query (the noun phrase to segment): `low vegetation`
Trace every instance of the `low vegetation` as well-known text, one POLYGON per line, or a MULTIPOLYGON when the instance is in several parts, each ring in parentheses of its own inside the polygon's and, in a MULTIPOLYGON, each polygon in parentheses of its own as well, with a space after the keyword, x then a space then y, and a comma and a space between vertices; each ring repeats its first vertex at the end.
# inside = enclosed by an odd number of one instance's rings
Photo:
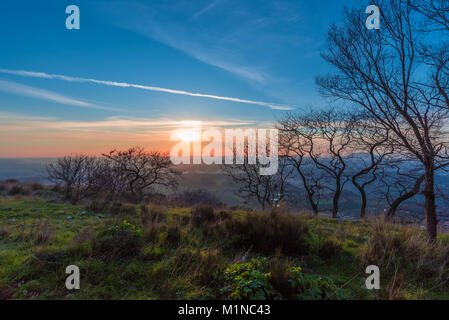
MULTIPOLYGON (((73 205, 38 195, 10 195, 8 190, 4 190, 0 200, 0 299, 388 299, 449 298, 449 238, 442 234, 435 243, 428 242, 422 231, 415 227, 390 224, 380 220, 344 221, 305 214, 288 214, 278 210, 270 213, 217 209, 206 205, 190 208, 115 203, 105 206, 100 210, 92 210, 92 204, 73 205), (381 290, 367 290, 365 286, 365 267, 370 264, 377 264, 381 271, 381 290), (72 264, 77 265, 81 272, 81 289, 69 291, 65 287, 65 267, 72 264)), ((37 192, 52 193, 46 186, 37 192)))

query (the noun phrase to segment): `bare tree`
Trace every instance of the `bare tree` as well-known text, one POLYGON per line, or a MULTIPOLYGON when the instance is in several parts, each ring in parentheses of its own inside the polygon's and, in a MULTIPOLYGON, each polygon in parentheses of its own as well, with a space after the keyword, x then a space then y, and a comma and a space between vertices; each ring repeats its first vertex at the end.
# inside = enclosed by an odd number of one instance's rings
POLYGON ((289 177, 292 175, 292 169, 288 164, 285 158, 281 157, 278 160, 278 170, 276 174, 272 175, 260 175, 260 167, 263 165, 257 160, 257 164, 249 164, 247 153, 244 158, 244 164, 224 165, 222 170, 238 185, 238 195, 250 200, 253 199, 259 203, 263 210, 270 208, 276 207, 284 200, 289 177))
POLYGON ((381 164, 387 156, 393 154, 394 150, 394 145, 389 136, 389 130, 380 125, 364 112, 360 114, 355 114, 354 118, 357 123, 352 130, 352 163, 354 166, 351 171, 353 173, 351 179, 352 183, 360 193, 361 198, 360 217, 364 218, 366 214, 367 202, 368 202, 366 188, 377 180, 379 168, 381 164))
POLYGON ((47 172, 49 180, 54 183, 61 184, 64 186, 64 198, 75 204, 84 198, 85 198, 94 192, 94 177, 96 170, 96 160, 98 159, 84 155, 74 155, 72 156, 67 156, 58 159, 53 163, 47 164, 47 172))
POLYGON ((138 202, 142 201, 147 194, 155 187, 170 188, 175 188, 178 184, 179 173, 173 168, 168 154, 164 154, 156 151, 147 152, 142 147, 133 147, 123 151, 113 150, 108 153, 103 155, 105 158, 110 160, 117 188, 123 191, 129 192, 133 201, 138 202))
POLYGON ((306 195, 306 200, 314 215, 318 215, 319 211, 319 204, 321 197, 322 191, 324 188, 323 184, 325 177, 314 169, 315 167, 309 156, 310 148, 310 142, 303 137, 300 130, 301 120, 297 115, 289 114, 281 120, 280 120, 277 126, 280 133, 279 138, 279 152, 285 157, 289 163, 295 170, 299 177, 306 195))
MULTIPOLYGON (((418 68, 425 66, 422 62, 424 58, 419 49, 427 35, 419 27, 419 19, 416 12, 407 0, 376 0, 370 2, 381 8, 382 22, 381 30, 368 30, 365 26, 366 17, 363 10, 358 9, 346 10, 344 14, 344 27, 333 25, 329 30, 326 51, 323 55, 324 59, 337 68, 337 74, 320 77, 316 80, 324 96, 348 101, 364 108, 381 124, 392 133, 394 139, 420 162, 424 170, 424 188, 425 204, 424 208, 429 239, 434 240, 437 234, 437 223, 434 183, 434 175, 437 168, 447 164, 447 142, 441 131, 448 114, 448 109, 441 105, 441 96, 431 81, 422 82, 422 72, 417 72, 418 68)), ((435 78, 435 73, 431 78, 435 78)))
POLYGON ((406 201, 413 198, 422 193, 422 186, 425 177, 420 167, 418 167, 410 161, 402 159, 394 159, 386 161, 380 168, 379 177, 380 182, 378 190, 383 196, 389 206, 385 213, 385 218, 388 220, 392 220, 396 215, 400 206, 406 201))
POLYGON ((420 13, 425 17, 425 26, 427 31, 449 31, 449 3, 445 0, 408 0, 409 4, 412 8, 416 10, 420 13))
MULTIPOLYGON (((289 153, 289 158, 302 178, 303 171, 300 169, 305 156, 312 161, 316 169, 325 173, 332 182, 325 186, 333 192, 332 213, 333 218, 337 217, 339 210, 339 202, 344 186, 348 179, 345 173, 347 166, 345 156, 349 151, 351 140, 351 134, 354 123, 345 112, 337 112, 334 108, 330 108, 322 111, 312 111, 306 114, 288 114, 283 120, 279 121, 279 128, 282 136, 281 140, 284 147, 289 153)), ((305 187, 308 191, 308 200, 315 212, 317 212, 313 198, 315 190, 310 182, 302 179, 305 187)))

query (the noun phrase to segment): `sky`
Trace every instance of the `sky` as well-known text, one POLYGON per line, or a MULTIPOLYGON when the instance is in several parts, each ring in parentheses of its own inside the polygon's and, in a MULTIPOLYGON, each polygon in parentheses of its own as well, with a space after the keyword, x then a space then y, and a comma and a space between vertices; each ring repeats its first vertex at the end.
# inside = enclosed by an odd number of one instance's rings
POLYGON ((327 30, 332 22, 339 22, 344 5, 351 7, 357 0, 259 0, 224 0, 136 1, 54 0, 30 1, 0 1, 0 157, 54 157, 74 153, 98 154, 113 149, 140 145, 150 149, 166 149, 170 147, 169 134, 172 130, 201 121, 202 125, 222 128, 269 127, 286 112, 297 112, 324 104, 316 89, 314 78, 330 70, 319 54, 324 48, 327 30), (65 12, 68 5, 77 5, 80 10, 80 30, 67 30, 65 23, 68 16, 65 12))

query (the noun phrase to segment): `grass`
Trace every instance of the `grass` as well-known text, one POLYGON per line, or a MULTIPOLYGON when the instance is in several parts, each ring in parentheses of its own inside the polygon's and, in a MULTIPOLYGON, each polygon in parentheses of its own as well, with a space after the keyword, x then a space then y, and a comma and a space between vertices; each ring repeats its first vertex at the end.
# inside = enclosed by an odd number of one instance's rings
POLYGON ((449 299, 448 271, 448 236, 441 236, 437 245, 431 246, 419 237, 421 230, 411 227, 380 225, 378 221, 355 222, 348 220, 341 222, 330 218, 227 210, 215 212, 209 208, 171 208, 142 206, 126 204, 107 207, 100 213, 95 213, 86 207, 46 201, 45 198, 22 195, 2 195, 0 199, 0 299, 226 299, 255 296, 282 299, 313 298, 317 293, 297 289, 323 285, 322 292, 327 288, 343 289, 345 299, 449 299), (377 263, 381 269, 382 289, 371 291, 364 288, 365 267, 377 263), (69 291, 65 287, 65 267, 71 264, 78 265, 81 273, 81 289, 69 291), (233 278, 234 271, 244 273, 244 277, 233 278), (293 273, 296 287, 292 287, 293 273), (249 271, 257 269, 258 275, 249 271))

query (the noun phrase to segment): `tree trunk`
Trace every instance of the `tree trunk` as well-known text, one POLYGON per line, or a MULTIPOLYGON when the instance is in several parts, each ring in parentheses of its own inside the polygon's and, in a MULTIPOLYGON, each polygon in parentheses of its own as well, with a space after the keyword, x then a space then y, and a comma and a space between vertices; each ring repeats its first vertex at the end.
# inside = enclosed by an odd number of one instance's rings
POLYGON ((361 189, 360 191, 361 193, 362 205, 361 203, 360 215, 361 219, 364 219, 366 214, 367 200, 367 198, 365 190, 361 189))
POLYGON ((419 192, 421 185, 424 180, 425 175, 421 175, 416 181, 412 190, 402 195, 397 198, 391 203, 388 211, 386 215, 386 220, 391 220, 396 214, 396 212, 401 203, 417 195, 419 192))
POLYGON ((430 163, 430 165, 426 165, 425 180, 425 184, 423 193, 425 198, 424 210, 426 218, 426 222, 427 236, 430 241, 434 242, 437 237, 437 225, 438 223, 436 211, 435 197, 434 182, 434 172, 433 167, 430 163))
POLYGON ((363 187, 361 185, 360 186, 356 180, 358 176, 356 175, 352 177, 352 181, 353 185, 357 188, 360 193, 361 197, 361 202, 362 200, 360 211, 360 215, 361 219, 365 218, 366 212, 367 202, 367 198, 366 193, 363 187))
POLYGON ((311 204, 313 212, 314 215, 317 216, 318 216, 319 212, 318 207, 315 203, 312 202, 311 204))
POLYGON ((332 215, 333 218, 337 218, 338 213, 339 209, 339 200, 341 192, 341 185, 338 181, 336 185, 336 190, 334 194, 333 200, 332 215))

